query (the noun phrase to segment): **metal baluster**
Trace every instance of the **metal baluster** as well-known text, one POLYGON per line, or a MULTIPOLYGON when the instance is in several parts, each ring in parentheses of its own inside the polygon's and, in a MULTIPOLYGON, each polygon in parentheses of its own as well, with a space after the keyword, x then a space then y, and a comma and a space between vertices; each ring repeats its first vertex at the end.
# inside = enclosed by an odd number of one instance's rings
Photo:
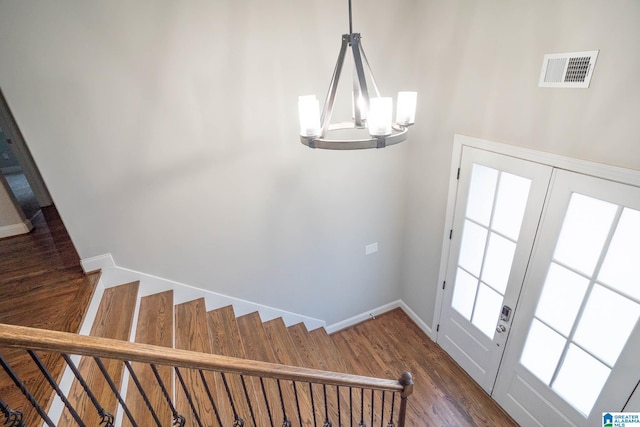
POLYGON ((338 426, 340 427, 342 426, 341 415, 341 407, 340 390, 339 386, 336 386, 336 397, 337 401, 338 419, 338 426))
POLYGON ((392 394, 391 401, 392 399, 391 406, 390 417, 389 422, 387 425, 387 427, 395 427, 395 425, 393 421, 394 417, 394 412, 395 402, 396 392, 392 392, 392 394))
POLYGON ((114 415, 106 411, 100 404, 79 371, 76 366, 71 359, 67 354, 60 354, 64 359, 78 381, 96 409, 98 414, 101 418, 100 424, 105 424, 105 427, 113 427, 114 423, 114 415))
POLYGON ((371 427, 375 426, 374 425, 374 389, 371 389, 371 424, 370 422, 371 427))
POLYGON ((25 397, 31 404, 38 413, 38 414, 44 421, 49 427, 55 427, 55 425, 46 413, 26 387, 19 377, 0 353, 0 364, 4 370, 25 397))
POLYGON ((296 404, 298 419, 301 427, 303 426, 303 424, 300 407, 299 402, 297 387, 297 385, 295 381, 292 382, 293 387, 296 404))
POLYGON ((223 427, 222 424, 218 409, 211 392, 203 372, 200 368, 198 371, 205 388, 207 395, 212 406, 217 420, 220 427, 223 427))
POLYGON ((247 401, 251 417, 254 424, 255 425, 257 425, 252 405, 250 397, 247 388, 244 377, 243 375, 240 375, 242 385, 246 400, 247 401))
POLYGON ((366 423, 364 421, 364 390, 365 389, 361 388, 361 401, 360 416, 360 420, 359 427, 366 427, 366 423))
POLYGON ((316 415, 315 410, 315 405, 314 401, 312 384, 310 382, 309 385, 310 395, 312 407, 313 421, 313 423, 314 427, 317 427, 316 415))
POLYGON ((228 399, 230 403, 234 417, 234 421, 233 426, 236 427, 240 427, 244 426, 244 419, 240 418, 237 412, 233 398, 226 379, 226 375, 222 372, 220 372, 223 382, 225 388, 227 393, 228 399))
POLYGON ((131 365, 128 361, 124 361, 125 365, 129 372, 130 376, 137 388, 156 423, 157 427, 163 427, 159 419, 140 382, 131 365))
POLYGON ((266 391, 263 379, 262 377, 259 377, 260 382, 262 391, 265 401, 267 412, 271 427, 274 427, 272 416, 266 391))
POLYGON ((106 369, 100 358, 94 356, 94 361, 95 361, 108 384, 118 401, 122 407, 129 420, 134 427, 137 427, 137 423, 135 421, 124 400, 120 394, 118 388, 113 381, 106 369))
POLYGON ((165 398, 173 415, 173 425, 179 427, 184 427, 186 421, 184 417, 178 413, 171 399, 155 365, 156 364, 149 364, 165 398))
POLYGON ((32 350, 27 350, 27 351, 36 364, 39 369, 47 381, 51 386, 63 402, 65 406, 69 411, 69 412, 76 422, 81 426, 85 426, 84 422, 82 421, 77 412, 70 403, 58 385, 42 362, 38 355, 32 350))
POLYGON ((325 420, 323 424, 323 427, 332 427, 332 423, 329 419, 328 412, 328 404, 327 397, 326 384, 323 384, 323 394, 324 398, 325 414, 325 420))
POLYGON ((282 412, 283 412, 283 420, 282 427, 291 427, 291 422, 288 418, 286 412, 285 404, 284 402, 282 390, 280 381, 281 380, 277 379, 277 383, 282 412))
POLYGON ((0 399, 0 412, 5 415, 5 421, 3 425, 10 427, 24 427, 24 423, 23 421, 24 415, 21 411, 17 410, 12 410, 5 402, 0 399))
POLYGON ((181 373, 180 372, 178 367, 174 367, 174 370, 184 392, 191 409, 194 415, 196 421, 199 426, 203 427, 201 420, 193 402, 192 397, 188 390, 181 373))

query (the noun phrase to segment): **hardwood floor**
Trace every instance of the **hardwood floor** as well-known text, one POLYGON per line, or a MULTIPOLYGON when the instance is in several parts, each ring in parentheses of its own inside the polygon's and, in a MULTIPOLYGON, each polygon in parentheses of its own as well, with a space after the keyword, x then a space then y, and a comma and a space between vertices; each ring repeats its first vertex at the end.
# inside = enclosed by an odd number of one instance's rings
MULTIPOLYGON (((28 326, 76 333, 79 329, 96 286, 99 274, 85 275, 80 267, 79 258, 55 207, 44 208, 32 220, 35 229, 29 234, 0 239, 0 323, 28 326)), ((46 408, 49 403, 51 395, 49 388, 42 383, 33 362, 25 352, 0 348, 0 353, 14 366, 20 367, 20 375, 34 395, 39 395, 46 408)), ((24 405, 14 402, 23 402, 23 398, 3 370, 0 370, 0 395, 10 406, 19 407, 24 405)), ((56 378, 62 374, 63 363, 61 358, 42 353, 42 360, 56 378)), ((32 425, 32 413, 25 413, 26 425, 32 425)))
POLYGON ((396 309, 375 318, 335 333, 331 336, 343 355, 348 358, 357 374, 390 378, 399 378, 403 371, 409 371, 413 376, 414 392, 409 399, 407 419, 407 426, 518 426, 435 342, 431 341, 401 309, 396 309))
MULTIPOLYGON (((345 370, 355 374, 398 379, 403 371, 412 372, 415 385, 413 395, 409 398, 407 426, 513 426, 517 425, 440 347, 429 339, 401 309, 397 309, 331 335, 331 339, 343 358, 344 368, 329 365, 326 354, 315 362, 323 369, 345 370)), ((0 240, 0 323, 8 323, 74 332, 78 331, 99 275, 84 275, 79 265, 78 257, 59 217, 54 208, 47 208, 34 219, 35 230, 27 235, 0 240)), ((220 326, 212 330, 223 331, 219 336, 212 335, 212 352, 244 357, 235 350, 229 350, 233 342, 240 341, 238 330, 220 326)), ((323 354, 320 342, 326 338, 316 333, 312 341, 296 344, 301 361, 303 356, 315 357, 323 354)), ((11 405, 15 388, 0 369, 0 396, 11 405)), ((229 320, 215 318, 211 311, 207 316, 209 324, 228 324, 229 320)), ((295 325, 289 328, 293 338, 288 341, 296 341, 296 332, 302 325, 295 325)), ((9 358, 19 356, 1 348, 0 353, 9 358)), ((267 335, 273 335, 276 326, 283 330, 283 324, 268 328, 267 335)), ((283 354, 274 351, 273 358, 285 358, 283 354)), ((18 366, 32 364, 26 357, 18 366)), ((232 308, 228 307, 229 318, 234 319, 232 308)), ((58 362, 52 359, 45 362, 54 365, 58 362)), ((34 381, 26 378, 30 389, 34 381)), ((232 391, 236 392, 237 385, 232 383, 232 391)), ((60 363, 55 375, 62 371, 60 363)), ((27 417, 27 425, 33 425, 27 417)))

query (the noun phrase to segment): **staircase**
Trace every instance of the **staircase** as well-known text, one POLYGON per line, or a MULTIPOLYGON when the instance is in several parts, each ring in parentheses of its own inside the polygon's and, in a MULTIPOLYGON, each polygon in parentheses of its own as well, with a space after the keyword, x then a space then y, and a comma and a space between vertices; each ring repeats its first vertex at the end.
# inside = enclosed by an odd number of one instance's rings
MULTIPOLYGON (((331 337, 321 328, 310 331, 301 323, 287 327, 280 317, 264 323, 257 312, 237 317, 231 305, 207 312, 204 299, 198 299, 174 306, 172 290, 138 298, 139 282, 133 282, 105 290, 90 333, 104 348, 100 351, 109 352, 107 339, 128 341, 132 335, 137 347, 122 344, 129 357, 95 354, 83 348, 94 342, 85 337, 77 337, 78 354, 92 354, 68 359, 67 364, 77 366, 76 375, 69 369, 67 375, 67 390, 61 385, 58 394, 66 397, 50 408, 45 406, 40 414, 26 399, 20 402, 0 402, 2 413, 17 408, 24 412, 23 424, 7 424, 33 426, 45 424, 60 426, 96 425, 149 426, 317 426, 384 426, 403 425, 407 399, 412 387, 409 375, 400 382, 348 375, 357 371, 359 354, 341 353, 331 337), (163 364, 162 348, 166 348, 167 358, 191 358, 180 364, 163 364), (156 355, 158 361, 149 363, 142 348, 156 355), (224 370, 216 367, 227 362, 224 370), (173 350, 183 350, 199 354, 179 352, 173 350)), ((8 344, 0 332, 0 345, 8 344)), ((12 335, 25 332, 9 330, 12 335)), ((60 385, 66 381, 54 378, 60 385)), ((19 340, 34 340, 28 336, 19 340)), ((45 349, 38 343, 34 348, 45 349)))

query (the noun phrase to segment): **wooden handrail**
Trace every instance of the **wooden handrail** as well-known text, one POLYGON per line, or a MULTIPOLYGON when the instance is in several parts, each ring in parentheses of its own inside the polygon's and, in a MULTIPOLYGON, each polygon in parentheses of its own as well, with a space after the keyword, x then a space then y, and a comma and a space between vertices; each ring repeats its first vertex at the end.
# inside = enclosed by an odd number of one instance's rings
POLYGON ((20 326, 0 324, 0 347, 19 348, 122 360, 197 369, 209 370, 253 376, 258 376, 286 380, 300 381, 332 385, 402 392, 404 397, 411 393, 412 387, 407 387, 399 381, 303 368, 258 361, 208 354, 116 340, 20 326))

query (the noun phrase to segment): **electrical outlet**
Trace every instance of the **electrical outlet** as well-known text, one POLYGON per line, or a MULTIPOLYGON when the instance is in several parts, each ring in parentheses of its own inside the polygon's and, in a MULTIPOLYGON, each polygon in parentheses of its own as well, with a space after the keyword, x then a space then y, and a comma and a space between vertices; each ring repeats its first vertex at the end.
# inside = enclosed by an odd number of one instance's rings
POLYGON ((378 251, 378 244, 379 243, 375 242, 365 246, 365 255, 369 255, 378 251))

